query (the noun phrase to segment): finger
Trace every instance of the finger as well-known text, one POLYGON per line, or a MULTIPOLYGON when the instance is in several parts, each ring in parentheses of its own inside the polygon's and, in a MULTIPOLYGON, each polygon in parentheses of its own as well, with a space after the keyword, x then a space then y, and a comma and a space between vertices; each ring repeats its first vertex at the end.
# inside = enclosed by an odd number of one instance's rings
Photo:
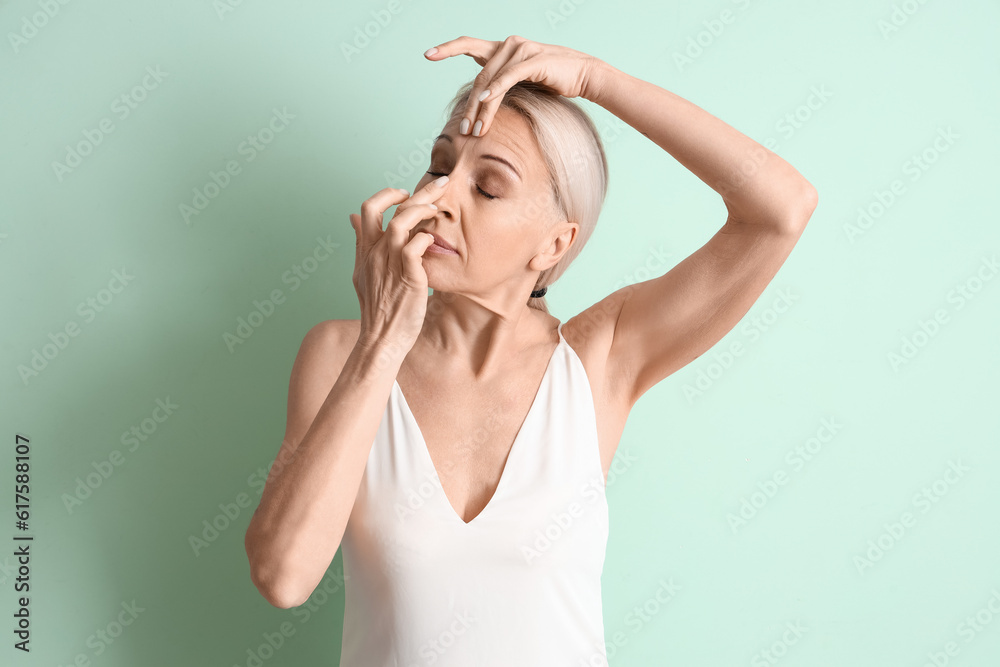
POLYGON ((423 221, 432 219, 437 214, 437 208, 433 203, 415 204, 401 213, 394 216, 387 226, 386 233, 388 237, 388 248, 390 255, 395 256, 411 239, 411 230, 423 221))
POLYGON ((405 190, 393 188, 385 188, 370 197, 361 204, 361 217, 362 243, 367 246, 373 243, 378 239, 382 229, 384 211, 393 205, 404 201, 410 194, 405 190))
POLYGON ((434 238, 432 234, 424 232, 419 232, 401 249, 402 265, 404 278, 414 284, 423 283, 425 274, 422 264, 422 258, 425 252, 434 242, 434 238))
POLYGON ((355 213, 353 213, 349 216, 352 228, 355 230, 356 238, 356 259, 355 266, 359 265, 357 260, 361 258, 366 247, 365 241, 362 234, 362 229, 361 216, 355 213))
POLYGON ((397 207, 396 214, 406 210, 409 206, 427 203, 433 203, 442 193, 446 184, 450 179, 446 176, 442 176, 428 182, 405 201, 397 207))
POLYGON ((485 65, 489 58, 496 50, 502 42, 479 39, 465 36, 436 45, 436 52, 428 56, 425 52, 425 57, 434 61, 438 61, 456 55, 467 55, 471 57, 481 66, 485 65))
MULTIPOLYGON (((479 114, 481 103, 480 97, 486 94, 493 100, 496 93, 491 87, 491 83, 496 73, 502 69, 514 56, 515 50, 523 39, 516 36, 512 36, 504 40, 476 77, 473 83, 463 115, 463 120, 460 125, 460 133, 479 137, 482 133, 482 123, 476 124, 479 114)), ((502 99, 501 95, 494 99, 502 99)))
MULTIPOLYGON (((518 61, 515 57, 507 63, 488 84, 489 96, 480 104, 475 123, 478 127, 478 136, 482 136, 489 130, 493 119, 507 91, 520 81, 528 79, 538 70, 539 64, 536 59, 522 60, 518 61)), ((475 125, 473 132, 475 136, 475 125)))
MULTIPOLYGON (((431 204, 440 197, 449 179, 447 176, 443 176, 428 182, 404 202, 398 206, 394 214, 394 218, 406 211, 409 207, 431 204)), ((392 221, 386 226, 387 232, 392 221)))
POLYGON ((352 276, 352 281, 357 289, 360 285, 360 280, 362 268, 368 252, 368 244, 364 238, 362 232, 361 216, 355 213, 349 215, 350 223, 356 234, 355 258, 352 276))

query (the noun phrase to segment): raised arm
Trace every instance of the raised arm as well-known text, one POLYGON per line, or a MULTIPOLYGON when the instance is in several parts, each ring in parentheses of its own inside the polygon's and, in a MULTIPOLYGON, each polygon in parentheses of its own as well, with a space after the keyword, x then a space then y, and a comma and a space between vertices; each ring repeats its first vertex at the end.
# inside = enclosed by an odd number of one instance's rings
POLYGON ((666 90, 598 61, 587 98, 609 110, 660 146, 722 197, 729 213, 722 227, 707 243, 662 276, 622 288, 581 314, 585 319, 607 322, 612 331, 607 370, 609 381, 629 394, 630 405, 652 386, 706 352, 739 322, 770 282, 795 245, 819 200, 815 188, 782 158, 699 107, 666 90))

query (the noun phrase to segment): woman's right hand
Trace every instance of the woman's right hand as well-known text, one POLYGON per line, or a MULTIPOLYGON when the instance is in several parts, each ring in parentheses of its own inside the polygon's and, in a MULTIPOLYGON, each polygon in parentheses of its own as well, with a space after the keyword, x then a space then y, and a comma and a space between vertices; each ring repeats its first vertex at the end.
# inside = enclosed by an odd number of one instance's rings
POLYGON ((377 341, 386 342, 403 355, 412 348, 422 328, 428 297, 428 279, 422 264, 423 253, 435 241, 430 233, 417 233, 410 239, 410 232, 418 223, 435 215, 436 209, 432 202, 441 194, 442 187, 432 180, 411 197, 402 189, 384 188, 362 203, 361 214, 350 213, 350 222, 356 233, 356 256, 353 281, 359 299, 361 329, 358 343, 371 345, 377 341), (397 203, 397 209, 384 231, 382 226, 384 210, 397 203))

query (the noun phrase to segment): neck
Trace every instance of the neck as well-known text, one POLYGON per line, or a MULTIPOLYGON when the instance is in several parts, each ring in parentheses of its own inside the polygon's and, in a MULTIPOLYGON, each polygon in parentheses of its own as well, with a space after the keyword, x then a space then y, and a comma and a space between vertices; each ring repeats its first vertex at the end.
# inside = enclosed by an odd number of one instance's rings
POLYGON ((544 337, 548 339, 548 323, 542 321, 551 317, 524 304, 504 310, 498 310, 473 298, 462 295, 435 291, 429 298, 422 328, 413 349, 420 366, 433 365, 437 371, 486 376, 508 367, 513 359, 517 359, 525 350, 538 343, 544 337))

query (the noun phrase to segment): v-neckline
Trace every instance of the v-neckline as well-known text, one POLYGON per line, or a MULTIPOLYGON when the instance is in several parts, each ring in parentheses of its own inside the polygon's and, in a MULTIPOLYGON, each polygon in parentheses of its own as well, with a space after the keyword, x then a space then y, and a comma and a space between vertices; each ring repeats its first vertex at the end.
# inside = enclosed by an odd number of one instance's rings
POLYGON ((564 340, 561 329, 563 323, 561 321, 557 329, 559 340, 548 361, 541 380, 537 388, 531 404, 516 434, 504 464, 500 479, 490 498, 480 512, 467 522, 460 515, 447 495, 437 469, 434 463, 422 431, 398 383, 395 379, 393 384, 400 397, 407 418, 420 440, 420 447, 422 454, 438 481, 438 487, 441 492, 449 514, 455 518, 461 526, 469 526, 478 520, 485 514, 494 503, 504 486, 511 464, 523 435, 526 426, 536 410, 542 390, 548 378, 556 356, 564 340))

